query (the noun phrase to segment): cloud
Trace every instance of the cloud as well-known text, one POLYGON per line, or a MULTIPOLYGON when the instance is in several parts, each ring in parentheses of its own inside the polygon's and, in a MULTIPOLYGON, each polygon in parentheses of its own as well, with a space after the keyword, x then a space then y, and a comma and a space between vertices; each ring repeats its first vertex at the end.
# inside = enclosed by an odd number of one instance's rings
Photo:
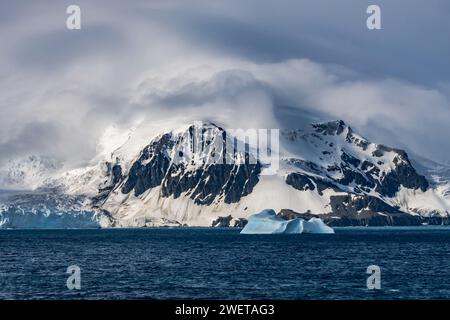
POLYGON ((436 160, 445 161, 450 158, 447 121, 450 117, 449 63, 450 43, 442 39, 442 32, 450 29, 450 21, 447 17, 450 6, 445 0, 417 1, 378 1, 382 9, 383 30, 371 33, 365 27, 367 1, 284 0, 276 2, 263 0, 197 1, 77 1, 82 9, 82 31, 65 30, 65 4, 42 0, 27 4, 6 0, 0 4, 0 36, 4 45, 0 53, 0 165, 14 158, 32 154, 49 155, 63 161, 70 167, 86 164, 97 152, 99 139, 112 125, 124 131, 139 123, 151 124, 164 119, 209 119, 234 127, 296 127, 305 122, 341 118, 374 141, 399 146, 436 160))
POLYGON ((450 133, 447 122, 450 117, 450 96, 447 91, 389 78, 377 79, 366 79, 348 70, 320 64, 304 59, 264 64, 242 61, 223 61, 215 64, 211 61, 215 68, 195 67, 177 68, 177 73, 167 77, 170 72, 160 71, 161 77, 142 82, 136 94, 136 105, 148 105, 153 107, 155 112, 154 119, 158 115, 175 117, 177 113, 183 113, 188 118, 218 118, 229 127, 300 127, 304 122, 326 120, 343 119, 373 141, 407 149, 435 160, 446 161, 449 155, 448 149, 442 146, 448 145, 447 138, 450 133), (292 118, 293 109, 298 114, 294 122, 292 118))

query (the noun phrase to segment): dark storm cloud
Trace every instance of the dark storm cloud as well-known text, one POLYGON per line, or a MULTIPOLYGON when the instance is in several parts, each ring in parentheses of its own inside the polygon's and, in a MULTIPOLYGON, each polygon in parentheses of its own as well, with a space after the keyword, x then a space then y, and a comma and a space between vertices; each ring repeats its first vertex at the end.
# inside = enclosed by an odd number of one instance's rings
POLYGON ((126 47, 126 43, 121 37, 120 29, 94 25, 87 29, 83 29, 77 32, 68 32, 63 28, 42 34, 33 35, 24 39, 23 44, 19 47, 15 47, 10 53, 10 60, 21 67, 43 69, 43 72, 54 72, 63 67, 76 63, 78 59, 96 55, 104 54, 116 49, 121 46, 126 47))
POLYGON ((246 1, 228 1, 222 6, 214 6, 209 10, 195 6, 168 9, 159 13, 149 12, 148 15, 170 25, 192 41, 206 48, 211 48, 237 56, 260 62, 276 62, 301 57, 322 63, 342 65, 371 76, 386 76, 399 77, 426 84, 431 84, 449 79, 450 65, 446 62, 450 54, 450 39, 448 33, 450 29, 450 3, 444 0, 420 1, 382 1, 348 0, 332 1, 328 0, 280 1, 246 1), (380 5, 382 14, 382 31, 369 31, 366 27, 366 7, 375 3, 380 5))

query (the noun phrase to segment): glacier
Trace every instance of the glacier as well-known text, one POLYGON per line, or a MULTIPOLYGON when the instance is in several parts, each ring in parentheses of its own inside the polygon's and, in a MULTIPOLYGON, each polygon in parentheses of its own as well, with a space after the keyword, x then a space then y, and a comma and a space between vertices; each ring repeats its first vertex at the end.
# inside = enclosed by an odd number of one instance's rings
POLYGON ((83 229, 102 228, 102 218, 98 212, 84 211, 72 211, 56 212, 46 209, 34 209, 30 210, 19 208, 9 208, 2 206, 0 208, 0 229, 83 229))
POLYGON ((22 191, 0 190, 0 229, 74 229, 97 228, 108 227, 110 224, 109 217, 104 211, 90 207, 85 198, 81 197, 71 197, 66 195, 60 194, 54 189, 53 192, 40 190, 32 192, 28 191, 22 191))
POLYGON ((250 216, 247 225, 242 229, 241 234, 291 234, 310 233, 333 234, 334 230, 328 226, 319 218, 312 218, 307 221, 301 218, 297 218, 290 220, 286 220, 278 216, 274 210, 270 209, 266 209, 259 213, 250 216))

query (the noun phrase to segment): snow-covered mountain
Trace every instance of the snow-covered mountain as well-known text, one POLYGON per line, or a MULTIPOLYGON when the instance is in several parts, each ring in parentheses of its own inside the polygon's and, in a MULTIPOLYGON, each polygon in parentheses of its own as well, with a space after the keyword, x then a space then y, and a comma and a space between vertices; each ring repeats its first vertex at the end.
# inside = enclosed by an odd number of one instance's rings
POLYGON ((243 226, 250 215, 268 208, 274 209, 284 219, 320 217, 330 225, 416 225, 424 223, 446 223, 450 207, 449 168, 423 159, 410 160, 405 151, 370 142, 356 133, 341 120, 302 126, 299 130, 279 130, 279 145, 272 141, 268 144, 272 155, 279 157, 278 170, 273 172, 273 164, 261 155, 267 151, 258 149, 261 138, 255 139, 220 127, 212 123, 199 123, 174 126, 147 135, 136 132, 129 134, 126 142, 105 156, 96 158, 97 163, 87 167, 52 175, 42 181, 36 191, 0 197, 0 227, 21 227, 24 221, 30 221, 30 213, 40 217, 38 221, 67 221, 67 226, 112 226, 116 227, 178 225, 201 226, 243 226))

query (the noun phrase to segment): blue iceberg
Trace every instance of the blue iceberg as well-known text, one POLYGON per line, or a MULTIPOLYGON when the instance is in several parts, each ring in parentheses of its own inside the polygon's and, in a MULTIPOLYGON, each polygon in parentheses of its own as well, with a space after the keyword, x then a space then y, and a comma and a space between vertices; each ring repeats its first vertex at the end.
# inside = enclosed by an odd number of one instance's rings
POLYGON ((281 234, 279 233, 288 234, 311 233, 331 234, 335 232, 333 229, 325 224, 320 218, 312 218, 308 221, 301 218, 297 218, 292 220, 285 220, 278 216, 274 210, 270 209, 266 209, 259 213, 250 216, 246 225, 241 232, 241 234, 281 234))

